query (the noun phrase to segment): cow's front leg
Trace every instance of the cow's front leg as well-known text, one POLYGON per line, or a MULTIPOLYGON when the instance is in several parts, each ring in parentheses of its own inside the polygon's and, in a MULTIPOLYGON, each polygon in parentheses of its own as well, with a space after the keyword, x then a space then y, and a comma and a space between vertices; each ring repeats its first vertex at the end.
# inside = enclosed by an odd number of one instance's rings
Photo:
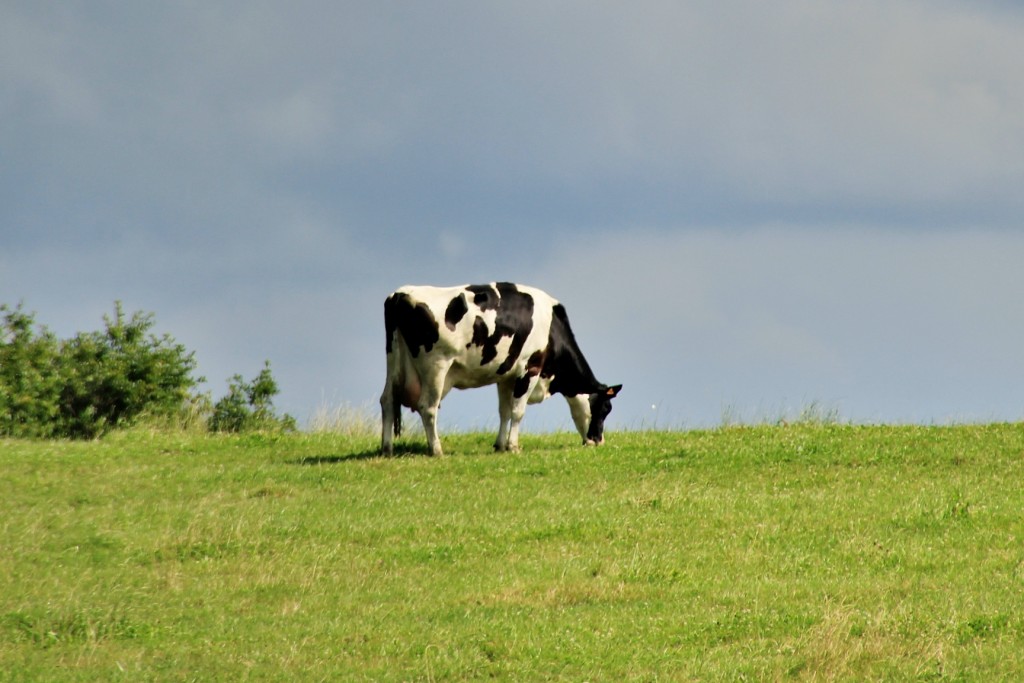
POLYGON ((585 394, 580 394, 573 396, 566 396, 565 398, 569 406, 573 421, 582 439, 583 445, 589 445, 594 443, 587 438, 591 414, 589 395, 585 394))
POLYGON ((432 456, 439 456, 443 455, 443 451, 437 429, 437 416, 439 408, 438 404, 420 408, 420 413, 427 441, 429 454, 432 456))
POLYGON ((529 397, 535 381, 523 379, 517 381, 509 380, 498 384, 500 425, 495 449, 516 452, 520 451, 519 440, 520 424, 524 416, 529 397))
POLYGON ((422 421, 430 455, 439 456, 443 454, 441 443, 438 433, 437 424, 437 419, 441 401, 444 393, 443 389, 447 367, 433 376, 423 381, 418 410, 422 421))
POLYGON ((512 398, 511 417, 509 432, 508 445, 508 451, 520 452, 519 437, 520 425, 523 419, 528 401, 526 396, 512 398))
POLYGON ((512 417, 512 405, 513 391, 512 386, 504 382, 499 382, 497 386, 499 409, 499 428, 494 447, 495 451, 502 451, 509 450, 509 428, 512 417))

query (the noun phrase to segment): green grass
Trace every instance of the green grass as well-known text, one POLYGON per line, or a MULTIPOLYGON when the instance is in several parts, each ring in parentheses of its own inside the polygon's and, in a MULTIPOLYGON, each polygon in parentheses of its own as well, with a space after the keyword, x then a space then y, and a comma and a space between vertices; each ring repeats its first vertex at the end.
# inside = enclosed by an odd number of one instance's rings
POLYGON ((799 424, 673 433, 612 433, 602 449, 583 449, 570 434, 522 437, 524 453, 494 455, 489 434, 445 435, 446 457, 431 460, 413 440, 405 457, 376 458, 374 438, 331 434, 225 437, 127 433, 92 442, 0 441, 0 681, 219 680, 569 680, 573 681, 784 680, 994 681, 1024 680, 1024 426, 884 427, 799 424))

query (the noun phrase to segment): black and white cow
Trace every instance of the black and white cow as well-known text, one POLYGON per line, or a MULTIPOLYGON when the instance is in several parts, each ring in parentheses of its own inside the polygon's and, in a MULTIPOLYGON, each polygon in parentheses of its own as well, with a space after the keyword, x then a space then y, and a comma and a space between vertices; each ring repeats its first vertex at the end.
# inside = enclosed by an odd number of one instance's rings
POLYGON ((436 421, 440 403, 452 388, 464 389, 498 384, 500 426, 494 448, 498 450, 519 451, 519 426, 528 403, 538 403, 556 393, 564 395, 584 444, 600 444, 603 440, 604 421, 611 410, 611 402, 622 386, 607 386, 596 379, 576 342, 563 305, 540 289, 509 283, 447 287, 405 286, 392 293, 384 303, 387 350, 387 381, 380 400, 382 409, 382 453, 392 454, 394 436, 401 433, 401 405, 420 413, 431 455, 442 454, 436 421))

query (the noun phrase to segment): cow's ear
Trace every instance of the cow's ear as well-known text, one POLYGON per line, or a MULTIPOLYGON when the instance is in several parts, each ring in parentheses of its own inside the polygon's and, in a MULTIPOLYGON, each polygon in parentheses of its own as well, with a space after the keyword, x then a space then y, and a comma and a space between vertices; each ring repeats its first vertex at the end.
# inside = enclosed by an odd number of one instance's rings
POLYGON ((609 387, 605 390, 605 394, 610 398, 613 398, 617 396, 623 386, 621 384, 609 387))

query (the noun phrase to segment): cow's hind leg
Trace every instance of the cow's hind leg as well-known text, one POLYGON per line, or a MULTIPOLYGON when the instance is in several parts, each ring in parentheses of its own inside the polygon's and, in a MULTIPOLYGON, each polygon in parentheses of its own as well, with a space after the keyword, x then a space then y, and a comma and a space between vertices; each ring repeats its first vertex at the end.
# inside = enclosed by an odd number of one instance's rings
POLYGON ((385 455, 393 455, 393 444, 395 420, 394 418, 396 410, 400 410, 401 406, 395 406, 394 397, 394 389, 389 381, 380 398, 382 426, 382 432, 380 452, 385 455))
POLYGON ((401 434, 402 406, 398 399, 396 387, 389 382, 382 393, 380 400, 382 425, 382 432, 380 452, 385 455, 393 455, 393 439, 401 434))

